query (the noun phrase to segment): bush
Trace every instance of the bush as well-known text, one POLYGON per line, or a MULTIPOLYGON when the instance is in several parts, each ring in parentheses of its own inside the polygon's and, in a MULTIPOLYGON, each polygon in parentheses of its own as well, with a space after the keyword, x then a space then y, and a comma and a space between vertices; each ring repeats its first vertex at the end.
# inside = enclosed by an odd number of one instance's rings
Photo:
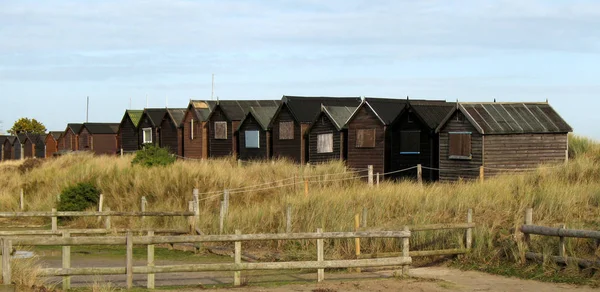
POLYGON ((169 153, 167 149, 151 145, 144 145, 144 149, 136 152, 136 155, 132 162, 133 165, 137 164, 148 167, 157 166, 166 166, 172 164, 176 161, 175 157, 169 153))
POLYGON ((57 209, 60 211, 83 211, 93 206, 97 205, 99 200, 100 190, 90 183, 86 182, 82 182, 64 189, 60 195, 60 201, 58 204, 57 209))

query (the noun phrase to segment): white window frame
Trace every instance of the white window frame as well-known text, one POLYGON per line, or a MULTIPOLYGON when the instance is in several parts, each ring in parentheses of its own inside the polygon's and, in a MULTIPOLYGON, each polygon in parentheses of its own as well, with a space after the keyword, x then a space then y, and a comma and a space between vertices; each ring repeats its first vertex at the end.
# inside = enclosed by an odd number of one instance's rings
POLYGON ((317 153, 333 153, 333 133, 326 133, 322 134, 318 134, 317 137, 317 153), (331 142, 329 144, 330 148, 326 149, 321 149, 325 147, 320 147, 324 142, 329 141, 331 142))
POLYGON ((245 147, 249 149, 260 149, 260 131, 256 130, 248 130, 244 132, 245 138, 245 147), (252 147, 248 146, 248 142, 249 132, 256 133, 257 143, 256 147, 252 147))
POLYGON ((153 143, 152 136, 152 128, 142 128, 142 135, 143 141, 142 139, 143 144, 146 144, 153 143), (149 132, 150 139, 148 141, 147 136, 147 132, 149 132))

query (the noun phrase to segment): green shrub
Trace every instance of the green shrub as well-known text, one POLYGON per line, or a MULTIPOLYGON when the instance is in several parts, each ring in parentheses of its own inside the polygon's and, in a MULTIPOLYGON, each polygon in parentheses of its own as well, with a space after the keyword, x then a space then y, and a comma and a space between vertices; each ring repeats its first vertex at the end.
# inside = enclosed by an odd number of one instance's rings
POLYGON ((137 151, 135 157, 132 161, 133 165, 137 164, 148 167, 157 166, 166 166, 172 164, 176 161, 175 157, 169 153, 167 149, 148 144, 145 145, 143 150, 137 151))
POLYGON ((60 195, 60 200, 57 207, 58 211, 83 211, 89 208, 98 204, 100 194, 100 190, 90 183, 86 182, 82 182, 64 189, 60 195))

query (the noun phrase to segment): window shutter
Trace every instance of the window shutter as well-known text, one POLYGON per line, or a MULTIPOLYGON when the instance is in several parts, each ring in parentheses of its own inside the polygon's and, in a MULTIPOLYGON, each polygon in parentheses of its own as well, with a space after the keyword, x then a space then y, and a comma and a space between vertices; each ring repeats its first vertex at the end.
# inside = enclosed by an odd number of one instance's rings
POLYGON ((375 147, 375 141, 376 129, 372 128, 374 129, 357 129, 356 136, 356 147, 359 148, 371 148, 375 147))
POLYGON ((420 154, 420 139, 421 131, 400 131, 400 154, 420 154))
POLYGON ((459 159, 470 159, 472 154, 471 141, 471 133, 449 133, 449 154, 450 158, 459 159))
POLYGON ((283 121, 279 123, 279 139, 282 140, 290 140, 294 139, 294 122, 292 121, 283 121))
POLYGON ((319 134, 317 137, 317 153, 332 153, 333 151, 333 133, 329 133, 327 134, 319 134))
POLYGON ((227 122, 223 121, 219 122, 215 122, 214 125, 215 134, 214 138, 217 139, 227 139, 227 122))

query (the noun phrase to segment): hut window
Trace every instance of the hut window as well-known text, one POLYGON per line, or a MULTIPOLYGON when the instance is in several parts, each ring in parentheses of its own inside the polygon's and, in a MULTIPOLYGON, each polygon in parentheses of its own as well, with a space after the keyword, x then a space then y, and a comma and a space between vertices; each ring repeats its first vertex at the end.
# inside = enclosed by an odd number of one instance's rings
POLYGON ((194 138, 194 121, 195 120, 191 119, 190 124, 190 140, 193 140, 194 138))
POLYGON ((260 136, 260 132, 255 130, 251 130, 253 131, 245 131, 245 147, 248 148, 260 148, 259 138, 260 136))
POLYGON ((143 128, 142 131, 143 141, 144 145, 146 143, 152 143, 152 128, 143 128))
POLYGON ((227 139, 227 122, 223 121, 219 122, 215 122, 214 125, 215 134, 214 138, 217 139, 227 139))
POLYGON ((333 151, 333 133, 329 133, 327 134, 319 134, 317 137, 317 153, 332 153, 333 151))
POLYGON ((408 155, 415 154, 420 154, 420 137, 421 131, 400 131, 400 154, 404 154, 408 155))
POLYGON ((374 128, 370 129, 357 129, 356 134, 356 147, 359 148, 374 148, 375 146, 375 142, 376 130, 377 129, 374 128))
POLYGON ((294 122, 292 121, 286 121, 284 122, 280 122, 279 125, 279 139, 282 140, 290 140, 294 139, 294 122))
POLYGON ((471 139, 471 132, 449 132, 449 159, 472 159, 471 139))

